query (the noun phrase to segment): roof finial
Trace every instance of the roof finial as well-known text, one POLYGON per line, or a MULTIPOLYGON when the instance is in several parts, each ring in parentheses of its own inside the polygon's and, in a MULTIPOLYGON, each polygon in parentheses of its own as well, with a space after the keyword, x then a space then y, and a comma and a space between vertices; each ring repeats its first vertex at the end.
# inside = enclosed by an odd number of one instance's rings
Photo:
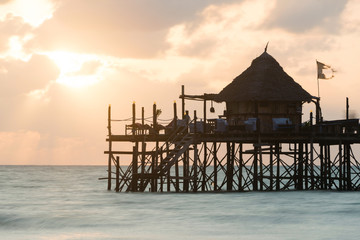
POLYGON ((265 52, 267 52, 267 48, 268 48, 269 41, 268 41, 265 48, 265 52))

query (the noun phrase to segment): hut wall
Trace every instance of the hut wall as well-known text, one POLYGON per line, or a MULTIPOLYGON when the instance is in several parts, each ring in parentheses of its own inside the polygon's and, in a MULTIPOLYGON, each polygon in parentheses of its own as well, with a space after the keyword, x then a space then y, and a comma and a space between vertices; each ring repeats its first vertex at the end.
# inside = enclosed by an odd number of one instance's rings
MULTIPOLYGON (((256 118, 260 120, 260 132, 273 132, 273 119, 278 118, 286 118, 290 120, 289 124, 291 123, 296 131, 298 130, 301 123, 302 107, 302 102, 232 102, 227 104, 227 119, 230 126, 245 126, 247 121, 252 118, 256 118)), ((291 129, 291 126, 288 127, 291 129)))

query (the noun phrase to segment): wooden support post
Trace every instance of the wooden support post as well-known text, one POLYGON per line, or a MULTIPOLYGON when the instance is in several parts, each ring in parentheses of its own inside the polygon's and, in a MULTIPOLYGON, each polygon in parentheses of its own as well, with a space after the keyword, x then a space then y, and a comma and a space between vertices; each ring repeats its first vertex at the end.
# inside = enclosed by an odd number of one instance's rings
POLYGON ((313 138, 311 138, 310 145, 310 172, 311 188, 309 189, 313 190, 315 189, 315 185, 314 172, 314 151, 313 138))
MULTIPOLYGON (((183 192, 188 192, 189 190, 189 182, 188 178, 189 174, 189 150, 186 150, 183 155, 183 192)), ((187 118, 186 119, 186 126, 188 130, 189 128, 188 129, 189 124, 189 113, 190 112, 186 111, 187 118)))
POLYGON ((297 145, 298 144, 294 143, 294 151, 293 155, 294 159, 294 169, 293 178, 295 189, 296 189, 298 185, 297 186, 298 180, 298 172, 297 168, 299 167, 297 167, 298 161, 297 162, 298 158, 297 152, 298 153, 297 149, 297 145))
POLYGON ((177 105, 175 100, 173 104, 174 117, 175 121, 177 118, 177 105))
POLYGON ((144 186, 144 185, 146 181, 146 179, 144 178, 146 163, 146 154, 145 156, 146 148, 146 142, 143 141, 141 147, 142 147, 141 150, 142 151, 141 154, 141 168, 140 185, 140 190, 141 188, 144 192, 146 186, 144 186))
POLYGON ((326 151, 327 167, 327 177, 328 175, 327 184, 327 189, 331 189, 332 185, 332 180, 333 182, 331 171, 331 163, 332 165, 331 159, 330 146, 328 143, 326 146, 326 151))
POLYGON ((181 89, 182 93, 181 94, 182 104, 182 114, 181 112, 182 119, 185 119, 185 92, 184 85, 181 86, 182 91, 181 89))
MULTIPOLYGON (((146 150, 146 146, 144 133, 144 129, 142 127, 141 132, 142 137, 141 148, 141 152, 142 150, 141 157, 141 165, 140 170, 141 168, 140 185, 140 189, 144 189, 144 182, 146 181, 144 178, 145 170, 146 158, 145 154, 146 150)), ((142 107, 142 115, 141 117, 142 121, 142 125, 143 127, 145 123, 144 119, 145 119, 144 115, 145 117, 144 111, 144 107, 142 107)))
POLYGON ((303 155, 303 143, 299 143, 298 154, 298 173, 297 190, 303 190, 303 166, 304 162, 303 155))
POLYGON ((260 145, 259 150, 259 171, 260 187, 260 191, 261 191, 265 190, 263 189, 264 185, 263 170, 263 165, 262 152, 262 148, 260 145))
MULTIPOLYGON (((171 181, 170 176, 171 168, 170 168, 167 173, 167 192, 170 192, 171 190, 171 181)), ((170 152, 169 146, 169 142, 166 142, 166 150, 168 156, 170 152)))
POLYGON ((135 100, 132 105, 132 127, 133 125, 132 132, 133 137, 135 135, 135 131, 136 115, 136 109, 135 100))
POLYGON ((203 112, 204 116, 204 120, 203 125, 204 123, 203 128, 204 134, 207 133, 207 125, 206 127, 207 123, 206 125, 207 121, 207 111, 206 107, 207 109, 206 103, 206 99, 204 99, 204 104, 203 108, 204 106, 203 112))
POLYGON ((177 105, 175 100, 173 105, 174 117, 174 123, 173 128, 175 132, 177 128, 177 118, 178 120, 177 113, 177 105))
POLYGON ((158 129, 157 118, 157 107, 155 102, 154 101, 153 108, 153 126, 154 132, 157 136, 158 133, 158 129))
POLYGON ((325 166, 324 161, 324 147, 321 143, 320 148, 320 157, 319 155, 320 161, 320 178, 321 180, 320 189, 325 189, 325 183, 324 185, 325 180, 324 167, 325 166))
POLYGON ((347 142, 344 146, 346 157, 344 160, 346 161, 346 173, 347 185, 347 189, 345 190, 352 190, 351 173, 351 163, 350 148, 350 144, 348 143, 347 142))
POLYGON ((230 142, 226 142, 226 149, 227 153, 226 155, 227 159, 226 164, 226 183, 227 185, 226 190, 229 191, 232 189, 230 188, 229 190, 229 185, 231 184, 230 179, 230 175, 229 177, 230 173, 229 174, 230 170, 230 163, 231 159, 230 161, 231 155, 231 147, 230 142))
POLYGON ((271 191, 273 190, 274 180, 273 167, 274 169, 273 158, 273 146, 271 143, 270 148, 269 164, 270 166, 270 183, 269 190, 271 191))
POLYGON ((197 112, 198 111, 194 110, 194 132, 196 135, 197 131, 197 112))
POLYGON ((227 191, 232 191, 233 183, 233 172, 234 158, 235 144, 236 143, 232 142, 233 143, 227 142, 227 168, 226 172, 227 184, 227 191))
POLYGON ((195 141, 193 145, 194 151, 194 163, 193 168, 194 168, 193 185, 193 192, 197 192, 198 188, 198 150, 196 142, 195 141))
MULTIPOLYGON (((160 175, 160 192, 163 192, 164 178, 164 177, 161 173, 160 175)), ((163 166, 163 149, 161 146, 160 151, 161 151, 160 158, 160 166, 163 166)))
MULTIPOLYGON (((155 170, 158 166, 159 162, 159 143, 158 138, 156 135, 155 145, 156 143, 155 148, 155 155, 153 159, 152 172, 152 173, 157 174, 155 171, 155 170)), ((158 176, 157 178, 155 178, 153 183, 154 187, 153 185, 154 192, 157 192, 158 190, 158 176)), ((161 153, 162 155, 162 151, 161 149, 161 153)), ((163 177, 161 176, 159 177, 161 178, 163 177)))
POLYGON ((243 157, 243 144, 241 143, 239 143, 239 167, 238 172, 239 170, 238 181, 238 191, 242 191, 244 190, 242 186, 243 171, 243 167, 246 167, 242 165, 244 164, 243 157))
POLYGON ((111 170, 112 152, 112 145, 111 128, 111 105, 109 105, 108 110, 108 129, 109 147, 108 164, 108 184, 107 189, 110 190, 111 190, 111 170))
POLYGON ((116 189, 115 187, 116 192, 119 192, 119 187, 120 181, 119 183, 120 168, 120 163, 119 156, 117 156, 116 159, 116 189))
POLYGON ((328 158, 327 149, 327 145, 324 145, 324 151, 323 149, 324 153, 323 158, 324 167, 323 165, 324 177, 324 189, 328 189, 328 179, 329 181, 328 172, 328 158))
POLYGON ((217 151, 217 144, 214 140, 213 145, 214 148, 213 151, 214 164, 213 162, 214 169, 213 172, 214 170, 214 181, 213 185, 214 187, 214 191, 218 191, 218 187, 217 183, 218 181, 217 177, 218 179, 217 170, 218 172, 217 168, 218 164, 217 151))
POLYGON ((177 160, 175 163, 175 175, 176 179, 175 180, 175 184, 176 192, 179 192, 180 191, 179 176, 179 163, 177 160))
POLYGON ((136 142, 134 148, 133 146, 133 151, 132 168, 132 180, 131 184, 132 188, 131 188, 133 192, 136 192, 138 188, 138 175, 137 177, 138 171, 138 142, 136 142))
POLYGON ((278 142, 275 147, 276 161, 277 159, 276 164, 277 171, 276 176, 277 174, 276 181, 276 190, 279 191, 280 189, 280 181, 281 183, 280 176, 280 145, 278 142))
POLYGON ((346 97, 346 120, 350 119, 349 118, 349 99, 350 98, 346 97))
POLYGON ((189 151, 186 151, 183 155, 183 192, 188 192, 189 190, 189 183, 188 179, 189 175, 189 151))
MULTIPOLYGON (((154 170, 155 170, 155 163, 156 155, 157 151, 156 151, 151 154, 151 171, 149 171, 150 173, 154 175, 156 174, 154 170)), ((155 183, 156 178, 155 177, 150 179, 150 191, 152 192, 156 192, 156 187, 157 187, 155 183)))
POLYGON ((254 152, 253 169, 253 190, 256 191, 258 190, 258 146, 254 146, 254 152))
MULTIPOLYGON (((193 165, 194 170, 193 191, 196 192, 197 192, 198 188, 198 182, 199 184, 198 177, 198 151, 197 144, 195 141, 193 145, 194 151, 194 167, 193 165)), ((198 132, 197 131, 196 127, 197 123, 197 113, 195 109, 194 111, 194 133, 198 132)))
POLYGON ((204 156, 203 154, 204 159, 203 160, 202 177, 202 185, 201 189, 202 191, 206 191, 206 176, 207 160, 207 142, 203 142, 204 148, 204 152, 203 150, 204 156))
POLYGON ((320 103, 320 98, 318 98, 315 103, 316 105, 316 124, 319 124, 321 120, 321 116, 320 103))
MULTIPOLYGON (((142 119, 141 117, 142 121, 142 126, 143 126, 145 125, 145 118, 144 107, 142 107, 142 119)), ((144 135, 144 132, 145 134, 144 129, 143 127, 141 129, 141 135, 145 136, 144 135)))
POLYGON ((340 190, 344 190, 344 186, 343 169, 343 164, 344 160, 343 162, 342 146, 342 142, 340 140, 339 145, 339 153, 338 151, 339 159, 339 188, 340 190))
POLYGON ((304 177, 305 181, 305 190, 309 190, 308 171, 309 173, 309 158, 308 143, 305 143, 305 169, 304 173, 305 173, 304 177))

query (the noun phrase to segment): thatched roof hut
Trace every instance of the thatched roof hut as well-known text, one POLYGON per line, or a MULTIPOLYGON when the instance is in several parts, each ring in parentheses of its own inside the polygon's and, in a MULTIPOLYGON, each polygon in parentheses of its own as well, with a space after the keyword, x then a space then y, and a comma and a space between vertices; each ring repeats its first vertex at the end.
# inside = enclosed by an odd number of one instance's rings
MULTIPOLYGON (((237 77, 218 94, 214 96, 214 100, 218 102, 226 102, 226 111, 225 116, 230 126, 232 126, 236 129, 240 129, 245 126, 246 127, 251 124, 257 124, 256 128, 263 132, 271 132, 281 128, 298 130, 301 124, 302 106, 303 102, 309 102, 314 98, 288 75, 274 58, 265 51, 265 52, 252 61, 252 65, 237 77)), ((255 130, 255 125, 251 127, 255 130)))
POLYGON ((312 96, 306 91, 288 75, 274 58, 265 51, 265 52, 255 59, 252 62, 251 66, 238 76, 215 97, 215 101, 220 102, 262 101, 279 101, 296 102, 300 101, 311 102, 312 96))

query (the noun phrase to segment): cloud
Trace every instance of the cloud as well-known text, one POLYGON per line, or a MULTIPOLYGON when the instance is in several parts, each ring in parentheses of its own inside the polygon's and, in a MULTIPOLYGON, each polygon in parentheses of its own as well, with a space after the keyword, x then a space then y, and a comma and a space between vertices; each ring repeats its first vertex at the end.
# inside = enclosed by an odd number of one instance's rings
POLYGON ((59 70, 55 64, 47 57, 42 55, 33 55, 28 62, 19 60, 0 60, 0 65, 3 70, 0 73, 0 92, 2 97, 7 96, 12 96, 22 94, 26 94, 35 89, 43 88, 50 82, 55 80, 59 74, 59 70))
POLYGON ((342 24, 344 27, 344 32, 342 33, 348 33, 346 34, 353 33, 359 33, 360 27, 360 17, 358 13, 359 13, 360 9, 360 2, 356 0, 350 0, 346 6, 346 7, 341 16, 342 24))
POLYGON ((32 28, 29 24, 25 23, 22 17, 11 15, 13 14, 7 14, 5 19, 1 21, 0 22, 0 54, 3 53, 3 55, 6 51, 11 50, 11 45, 10 40, 12 37, 16 37, 21 40, 23 40, 27 35, 31 33, 32 28))
POLYGON ((5 4, 6 4, 12 1, 13 0, 0 0, 0 5, 5 4))
POLYGON ((188 0, 184 1, 168 1, 156 0, 142 1, 138 0, 130 1, 122 1, 110 0, 105 2, 93 0, 80 0, 78 1, 64 1, 54 13, 52 19, 47 21, 35 32, 36 36, 31 46, 37 48, 49 51, 56 50, 61 50, 91 53, 121 57, 147 58, 155 56, 167 48, 165 40, 168 28, 189 19, 196 17, 196 13, 206 6, 210 2, 205 0, 193 1, 188 0))
POLYGON ((339 23, 339 19, 348 1, 328 0, 319 0, 315 1, 311 0, 304 0, 300 1, 296 0, 288 0, 286 1, 277 1, 273 9, 269 9, 271 13, 264 23, 265 26, 271 28, 282 28, 291 32, 305 32, 317 28, 330 33, 338 32, 340 27, 339 23))
MULTIPOLYGON (((343 96, 348 93, 355 107, 360 103, 357 99, 357 58, 359 33, 357 24, 359 20, 354 1, 348 3, 344 11, 332 10, 319 11, 318 2, 313 2, 321 17, 309 15, 314 21, 310 23, 291 23, 289 11, 295 14, 298 7, 300 11, 299 16, 307 13, 308 2, 300 3, 270 0, 216 1, 154 1, 90 1, 58 1, 59 6, 53 17, 37 28, 28 26, 19 18, 13 16, 2 22, 4 31, 0 32, 7 40, 2 43, 4 51, 9 38, 16 36, 20 41, 29 33, 37 35, 28 46, 35 52, 58 50, 72 50, 76 52, 97 53, 96 58, 88 58, 67 74, 75 76, 101 75, 102 80, 93 85, 79 88, 70 88, 55 81, 59 76, 59 69, 47 56, 34 54, 28 62, 9 58, 0 60, 0 108, 3 116, 0 131, 0 159, 10 160, 2 163, 73 164, 106 163, 106 156, 101 153, 106 150, 107 120, 107 105, 112 105, 114 119, 123 119, 131 117, 131 103, 136 100, 137 116, 141 116, 141 107, 145 107, 145 116, 151 116, 153 101, 163 110, 161 119, 172 118, 172 101, 178 99, 181 84, 185 84, 186 94, 217 93, 250 65, 252 60, 263 52, 266 42, 270 41, 268 52, 277 59, 286 72, 310 92, 316 94, 316 72, 315 59, 320 59, 343 71, 337 73, 333 80, 321 82, 322 105, 326 119, 337 114, 331 109, 343 109, 343 96), (334 34, 328 26, 327 21, 339 27, 342 34, 334 34), (26 149, 25 153, 10 154, 20 146, 26 149), (289 23, 280 21, 289 19, 289 23), (281 8, 280 3, 286 4, 281 8)), ((202 113, 201 103, 186 102, 186 110, 199 109, 198 114, 202 113)), ((113 133, 123 133, 125 127, 117 122, 113 124, 113 133)))

